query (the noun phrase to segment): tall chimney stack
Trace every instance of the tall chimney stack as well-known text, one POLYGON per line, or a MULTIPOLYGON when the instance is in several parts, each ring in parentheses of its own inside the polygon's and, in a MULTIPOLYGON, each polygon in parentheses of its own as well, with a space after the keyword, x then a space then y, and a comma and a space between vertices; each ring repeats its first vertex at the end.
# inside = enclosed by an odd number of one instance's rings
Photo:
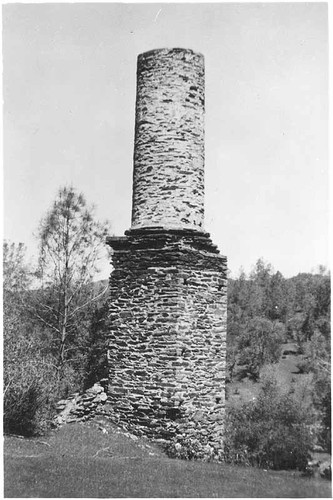
POLYGON ((137 76, 136 120, 135 133, 132 218, 132 228, 155 227, 202 229, 204 222, 204 59, 202 55, 183 49, 161 49, 142 54, 138 57, 137 76))
POLYGON ((138 56, 136 114, 133 183, 132 224, 123 237, 110 237, 107 242, 113 249, 113 271, 110 278, 110 290, 108 354, 109 374, 108 400, 117 419, 131 428, 132 432, 186 448, 186 443, 195 440, 198 458, 221 458, 223 442, 225 401, 226 336, 227 299, 226 295, 227 263, 203 228, 204 220, 204 57, 192 51, 178 48, 151 51, 138 56))

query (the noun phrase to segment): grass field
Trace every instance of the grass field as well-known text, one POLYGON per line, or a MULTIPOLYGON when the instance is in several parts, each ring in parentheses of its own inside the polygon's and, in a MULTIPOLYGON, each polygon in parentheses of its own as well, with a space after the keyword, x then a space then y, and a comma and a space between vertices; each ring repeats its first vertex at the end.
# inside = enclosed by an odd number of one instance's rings
POLYGON ((104 419, 96 419, 87 424, 69 424, 43 438, 35 439, 27 439, 10 436, 5 436, 4 447, 4 493, 6 497, 90 497, 95 498, 112 497, 235 497, 306 497, 331 497, 331 482, 318 478, 304 478, 299 473, 266 471, 253 468, 236 467, 222 464, 184 461, 167 458, 160 449, 152 446, 145 440, 136 438, 124 432, 104 419))

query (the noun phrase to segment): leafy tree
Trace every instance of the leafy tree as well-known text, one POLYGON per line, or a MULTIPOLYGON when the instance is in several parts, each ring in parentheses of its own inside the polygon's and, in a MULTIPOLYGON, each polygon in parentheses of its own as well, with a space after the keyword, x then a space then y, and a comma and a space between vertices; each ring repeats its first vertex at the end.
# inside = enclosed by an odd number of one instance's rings
POLYGON ((268 317, 269 300, 271 279, 272 275, 272 268, 270 264, 265 263, 263 259, 258 259, 248 279, 242 269, 240 275, 236 280, 229 280, 228 301, 228 309, 229 315, 228 319, 232 319, 232 321, 239 321, 242 323, 246 322, 249 318, 260 317, 268 317))
POLYGON ((288 315, 288 330, 291 337, 298 342, 300 347, 311 339, 312 336, 318 328, 324 336, 328 339, 330 335, 330 277, 325 274, 308 274, 302 273, 288 280, 288 287, 294 290, 293 300, 289 300, 290 305, 290 311, 288 315))
POLYGON ((251 273, 249 282, 250 286, 249 294, 250 306, 250 313, 252 318, 257 317, 269 317, 268 313, 269 305, 270 286, 272 273, 273 271, 271 264, 267 263, 260 257, 256 263, 251 273))
POLYGON ((245 272, 241 268, 239 277, 235 279, 229 279, 228 285, 227 322, 228 327, 227 332, 227 381, 231 382, 237 366, 238 354, 238 345, 239 339, 248 320, 249 312, 249 286, 245 272))
POLYGON ((60 378, 64 376, 66 364, 81 370, 84 364, 87 348, 87 339, 89 319, 89 309, 105 292, 107 287, 97 293, 92 281, 98 269, 98 265, 105 254, 105 238, 109 231, 108 223, 100 223, 95 219, 94 208, 87 205, 84 196, 71 187, 63 187, 59 191, 53 205, 41 222, 38 235, 40 244, 39 269, 38 274, 40 282, 40 287, 36 294, 33 308, 33 312, 45 329, 50 341, 50 350, 53 354, 60 378))
POLYGON ((256 379, 259 377, 261 367, 266 363, 277 361, 280 351, 280 346, 284 336, 284 328, 282 322, 277 320, 284 317, 286 310, 284 298, 285 292, 285 280, 280 273, 273 274, 272 266, 259 258, 248 279, 243 271, 237 279, 229 282, 228 303, 227 367, 230 381, 235 371, 237 374, 237 365, 243 365, 242 372, 246 372, 256 379))
POLYGON ((315 293, 316 299, 316 303, 314 312, 315 324, 318 329, 327 340, 329 343, 330 341, 331 303, 331 289, 330 276, 325 274, 319 278, 316 286, 315 293))
POLYGON ((288 290, 286 285, 286 281, 281 273, 278 271, 271 277, 270 281, 268 294, 267 299, 267 314, 270 320, 277 320, 285 323, 288 312, 288 308, 290 301, 288 295, 288 290))
POLYGON ((312 393, 312 397, 315 408, 318 410, 322 427, 321 432, 319 437, 320 443, 326 451, 330 452, 331 448, 331 361, 330 342, 317 330, 309 341, 304 344, 304 359, 297 364, 300 372, 313 374, 312 393))
POLYGON ((315 407, 320 411, 321 431, 319 437, 319 443, 327 453, 331 453, 331 383, 331 379, 330 364, 315 374, 313 397, 315 407))
POLYGON ((296 342, 300 348, 302 348, 303 336, 303 332, 302 328, 305 321, 305 315, 301 312, 296 312, 288 319, 287 323, 287 327, 288 337, 296 342))
POLYGON ((268 378, 264 381, 258 398, 241 406, 229 407, 227 411, 224 448, 225 461, 274 469, 294 469, 305 470, 313 444, 313 439, 311 435, 309 424, 313 423, 313 415, 309 409, 303 405, 289 393, 283 393, 278 387, 276 380, 268 378))
POLYGON ((248 325, 244 328, 238 344, 239 352, 239 364, 244 365, 247 372, 256 380, 259 378, 261 368, 266 364, 270 363, 277 362, 279 358, 281 345, 284 339, 285 331, 283 324, 278 322, 272 322, 265 318, 258 317, 251 320, 248 325))
POLYGON ((247 311, 248 307, 249 298, 248 287, 249 289, 246 275, 242 269, 239 276, 236 280, 229 279, 228 286, 228 321, 237 321, 242 320, 244 314, 248 315, 247 311))
POLYGON ((272 274, 273 270, 272 265, 269 263, 265 262, 263 258, 259 258, 254 266, 250 275, 250 279, 254 280, 263 288, 267 287, 267 285, 272 274))

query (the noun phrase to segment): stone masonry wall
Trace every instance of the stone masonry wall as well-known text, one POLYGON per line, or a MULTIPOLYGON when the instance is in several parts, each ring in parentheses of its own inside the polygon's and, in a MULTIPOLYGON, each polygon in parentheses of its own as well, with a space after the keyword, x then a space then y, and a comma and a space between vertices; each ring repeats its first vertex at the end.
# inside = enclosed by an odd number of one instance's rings
POLYGON ((137 80, 136 117, 133 182, 132 228, 150 227, 189 228, 202 230, 204 220, 204 59, 202 55, 183 49, 159 49, 142 54, 138 56, 137 80))
POLYGON ((122 237, 110 237, 107 242, 113 249, 113 270, 110 281, 108 360, 109 372, 108 403, 117 422, 132 426, 131 431, 165 442, 171 446, 195 448, 197 457, 221 457, 223 437, 225 402, 226 335, 226 260, 203 230, 204 218, 204 60, 202 55, 183 49, 159 49, 138 56, 136 115, 133 179, 132 228, 122 237))
POLYGON ((220 255, 207 234, 193 231, 160 231, 139 230, 128 232, 128 236, 120 238, 109 238, 109 243, 114 250, 113 260, 114 268, 110 282, 109 385, 108 400, 122 420, 134 423, 136 431, 156 439, 171 439, 183 436, 198 439, 202 446, 211 446, 212 454, 217 456, 221 449, 223 434, 226 339, 226 259, 220 255))

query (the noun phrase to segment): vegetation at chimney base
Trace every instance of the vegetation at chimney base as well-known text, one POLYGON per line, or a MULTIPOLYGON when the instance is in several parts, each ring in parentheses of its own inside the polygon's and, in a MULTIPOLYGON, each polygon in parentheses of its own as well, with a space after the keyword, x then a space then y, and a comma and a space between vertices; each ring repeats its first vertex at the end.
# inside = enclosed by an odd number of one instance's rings
POLYGON ((267 469, 284 470, 292 469, 305 470, 308 464, 310 453, 314 443, 314 437, 311 431, 311 425, 314 419, 313 410, 295 395, 289 392, 285 393, 280 390, 273 376, 264 379, 259 396, 255 400, 239 405, 230 405, 227 412, 224 449, 225 460, 230 463, 257 466, 267 469))
MULTIPOLYGON (((259 259, 248 277, 243 271, 237 278, 230 278, 228 283, 227 394, 231 394, 234 384, 249 381, 260 389, 256 400, 238 401, 237 406, 231 396, 227 402, 226 442, 225 459, 231 462, 249 463, 267 467, 303 467, 308 452, 315 444, 330 452, 331 444, 330 339, 330 275, 323 267, 311 274, 303 274, 287 279, 279 272, 274 272, 271 265, 259 259), (286 343, 294 346, 298 361, 297 372, 307 379, 306 387, 302 389, 295 383, 283 388, 266 382, 263 374, 282 362, 286 343)), ((54 414, 55 403, 70 393, 83 390, 106 375, 107 366, 105 349, 107 330, 107 285, 93 282, 108 225, 99 223, 83 197, 72 188, 62 188, 50 210, 42 220, 39 233, 41 251, 38 270, 27 264, 23 245, 4 242, 3 251, 4 290, 3 299, 4 353, 4 432, 25 435, 39 434, 46 431, 54 414)))

